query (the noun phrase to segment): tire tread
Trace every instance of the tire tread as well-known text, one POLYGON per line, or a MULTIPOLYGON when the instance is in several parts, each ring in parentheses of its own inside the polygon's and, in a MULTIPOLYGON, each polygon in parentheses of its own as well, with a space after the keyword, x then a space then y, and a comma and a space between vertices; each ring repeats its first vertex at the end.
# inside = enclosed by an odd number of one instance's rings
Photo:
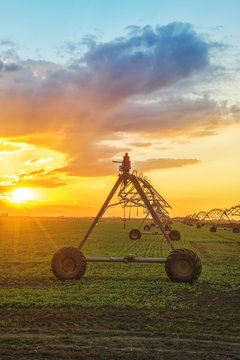
POLYGON ((202 269, 202 265, 201 260, 197 254, 193 251, 190 249, 185 248, 181 248, 175 250, 169 254, 167 258, 167 262, 165 264, 165 270, 167 275, 172 281, 177 282, 192 282, 196 280, 200 276, 202 269), (194 269, 193 273, 189 277, 185 279, 181 279, 174 274, 171 269, 171 262, 178 256, 182 256, 182 255, 186 256, 190 256, 193 261, 194 261, 194 269))
POLYGON ((74 279, 80 279, 84 274, 86 270, 87 266, 87 262, 85 257, 82 252, 82 251, 77 248, 71 247, 63 247, 65 248, 58 249, 56 253, 53 255, 51 263, 51 269, 56 278, 60 280, 67 280, 67 278, 63 278, 63 277, 60 273, 59 275, 58 266, 58 260, 60 255, 61 257, 61 253, 65 253, 63 254, 66 255, 69 253, 71 255, 75 252, 78 257, 81 264, 80 268, 78 272, 73 278, 74 279))

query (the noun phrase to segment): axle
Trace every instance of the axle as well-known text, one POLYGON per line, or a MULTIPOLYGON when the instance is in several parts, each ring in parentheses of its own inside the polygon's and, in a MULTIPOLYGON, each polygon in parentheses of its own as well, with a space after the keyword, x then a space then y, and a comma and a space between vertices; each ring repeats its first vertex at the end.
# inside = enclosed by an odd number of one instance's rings
POLYGON ((89 262, 122 262, 127 264, 128 263, 166 263, 168 259, 164 258, 149 258, 135 257, 135 255, 131 254, 128 255, 123 257, 86 257, 86 261, 89 262))

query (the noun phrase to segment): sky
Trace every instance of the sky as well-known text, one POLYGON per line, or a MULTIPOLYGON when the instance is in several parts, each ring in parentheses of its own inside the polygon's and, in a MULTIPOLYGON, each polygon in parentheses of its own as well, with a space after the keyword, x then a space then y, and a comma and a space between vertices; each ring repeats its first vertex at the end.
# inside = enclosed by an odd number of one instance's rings
MULTIPOLYGON (((151 183, 172 206, 171 216, 181 216, 217 207, 228 208, 240 203, 239 181, 240 129, 240 25, 239 21, 240 5, 239 0, 180 0, 123 0, 118 2, 107 0, 20 0, 0 1, 0 212, 11 215, 68 216, 94 216, 105 199, 116 180, 119 167, 111 161, 121 159, 125 152, 129 153, 133 168, 151 178, 151 183)), ((113 208, 108 215, 122 215, 122 208, 113 208)))

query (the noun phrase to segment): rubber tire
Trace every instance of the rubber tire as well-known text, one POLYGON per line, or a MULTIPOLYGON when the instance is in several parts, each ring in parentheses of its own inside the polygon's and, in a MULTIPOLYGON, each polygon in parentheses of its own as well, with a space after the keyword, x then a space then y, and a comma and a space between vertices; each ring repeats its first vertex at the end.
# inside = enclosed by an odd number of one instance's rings
POLYGON ((51 263, 51 268, 53 273, 57 279, 64 280, 80 279, 84 275, 87 266, 87 262, 85 257, 80 249, 72 247, 65 247, 60 249, 53 255, 51 263))
POLYGON ((181 248, 182 249, 177 249, 172 252, 168 255, 167 260, 165 264, 165 270, 167 275, 172 281, 177 282, 192 282, 198 279, 202 271, 202 265, 201 260, 197 254, 193 251, 189 249, 181 248))
POLYGON ((216 226, 212 226, 209 231, 212 232, 216 232, 217 229, 216 226))
POLYGON ((132 240, 139 240, 141 237, 141 232, 137 229, 132 229, 129 233, 129 238, 132 240))
POLYGON ((197 229, 201 229, 201 225, 199 224, 197 224, 196 227, 197 229))
POLYGON ((150 226, 149 225, 145 225, 144 227, 144 231, 150 231, 150 226))
POLYGON ((168 235, 169 235, 170 239, 173 241, 179 241, 181 239, 181 235, 179 231, 175 230, 171 230, 168 235))
POLYGON ((235 233, 239 233, 239 228, 235 227, 236 228, 233 228, 232 232, 235 233))

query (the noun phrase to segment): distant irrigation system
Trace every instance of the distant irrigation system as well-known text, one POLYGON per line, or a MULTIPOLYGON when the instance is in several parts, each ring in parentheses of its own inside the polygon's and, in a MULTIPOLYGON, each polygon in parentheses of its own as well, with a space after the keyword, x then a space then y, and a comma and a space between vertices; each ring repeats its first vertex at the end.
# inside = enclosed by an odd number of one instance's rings
POLYGON ((207 212, 205 211, 200 211, 200 212, 188 215, 184 218, 183 223, 190 226, 196 225, 197 228, 200 229, 204 226, 209 226, 210 232, 216 232, 219 227, 224 228, 231 228, 233 233, 240 233, 240 205, 236 205, 228 209, 214 208, 207 212))

